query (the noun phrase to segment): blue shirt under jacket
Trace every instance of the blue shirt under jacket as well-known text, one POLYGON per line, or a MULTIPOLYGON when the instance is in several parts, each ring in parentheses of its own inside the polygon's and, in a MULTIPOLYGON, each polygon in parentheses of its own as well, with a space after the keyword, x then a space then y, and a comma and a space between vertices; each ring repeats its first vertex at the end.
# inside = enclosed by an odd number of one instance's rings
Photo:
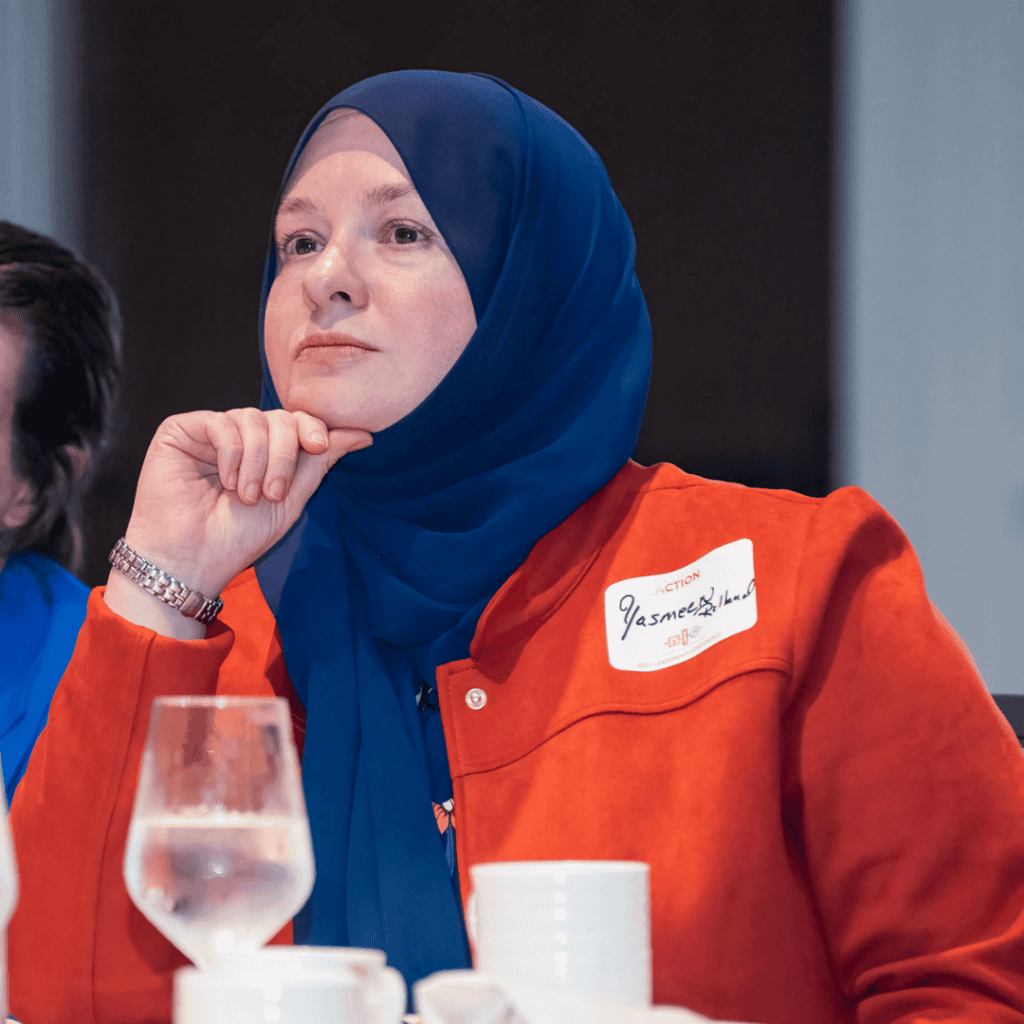
POLYGON ((18 782, 23 775, 36 740, 46 724, 50 702, 72 654, 86 611, 89 588, 53 560, 34 552, 22 552, 9 557, 0 574, 0 753, 8 807, 18 782))

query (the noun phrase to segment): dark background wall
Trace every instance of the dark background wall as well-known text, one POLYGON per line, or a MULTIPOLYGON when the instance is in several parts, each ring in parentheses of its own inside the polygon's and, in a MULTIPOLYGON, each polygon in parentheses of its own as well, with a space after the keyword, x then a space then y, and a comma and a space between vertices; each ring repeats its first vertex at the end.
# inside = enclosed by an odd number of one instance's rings
POLYGON ((577 4, 507 0, 453 0, 447 4, 227 2, 146 4, 92 0, 82 8, 85 254, 109 277, 120 295, 125 328, 127 374, 120 441, 90 500, 88 583, 106 579, 105 554, 127 524, 139 469, 152 433, 165 415, 194 408, 227 408, 258 403, 257 302, 272 203, 285 161, 307 120, 332 94, 368 75, 408 67, 486 71, 504 78, 564 116, 600 153, 637 233, 638 271, 654 328, 654 378, 636 458, 643 463, 666 460, 703 475, 824 495, 828 488, 828 236, 832 3, 599 0, 577 4))

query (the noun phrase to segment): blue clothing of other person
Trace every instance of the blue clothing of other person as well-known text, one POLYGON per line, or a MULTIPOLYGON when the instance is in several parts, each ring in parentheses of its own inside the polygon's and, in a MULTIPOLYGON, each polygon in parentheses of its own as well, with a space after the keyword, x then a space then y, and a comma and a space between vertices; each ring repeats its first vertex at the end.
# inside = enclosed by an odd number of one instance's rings
POLYGON ((34 552, 22 552, 9 557, 0 574, 0 750, 7 803, 9 807, 17 785, 23 775, 36 740, 45 726, 52 697, 72 654, 86 611, 89 588, 51 559, 34 552))

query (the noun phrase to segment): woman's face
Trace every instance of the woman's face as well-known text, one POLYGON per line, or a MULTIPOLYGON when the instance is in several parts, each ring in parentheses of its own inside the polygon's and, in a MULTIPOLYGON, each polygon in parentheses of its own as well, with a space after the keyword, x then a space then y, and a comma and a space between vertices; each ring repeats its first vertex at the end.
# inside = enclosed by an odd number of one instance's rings
POLYGON ((382 130, 367 116, 351 111, 338 111, 319 127, 302 153, 275 221, 278 271, 268 297, 264 323, 265 353, 282 408, 314 414, 331 427, 354 427, 379 432, 405 416, 424 400, 453 366, 477 328, 472 301, 462 273, 412 184, 401 158, 382 130))
POLYGON ((27 349, 26 329, 18 313, 12 309, 0 308, 0 531, 16 528, 26 523, 32 512, 32 487, 19 477, 14 468, 13 453, 14 416, 22 367, 27 349))

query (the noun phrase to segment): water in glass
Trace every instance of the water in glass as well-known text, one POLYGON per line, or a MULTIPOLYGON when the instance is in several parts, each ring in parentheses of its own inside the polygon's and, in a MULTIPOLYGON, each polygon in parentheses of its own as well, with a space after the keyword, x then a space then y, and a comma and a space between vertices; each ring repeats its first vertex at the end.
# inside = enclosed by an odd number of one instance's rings
POLYGON ((286 701, 260 698, 158 698, 154 705, 125 856, 124 871, 127 888, 138 909, 201 969, 213 966, 219 955, 260 948, 300 909, 311 891, 314 875, 312 850, 286 701))

